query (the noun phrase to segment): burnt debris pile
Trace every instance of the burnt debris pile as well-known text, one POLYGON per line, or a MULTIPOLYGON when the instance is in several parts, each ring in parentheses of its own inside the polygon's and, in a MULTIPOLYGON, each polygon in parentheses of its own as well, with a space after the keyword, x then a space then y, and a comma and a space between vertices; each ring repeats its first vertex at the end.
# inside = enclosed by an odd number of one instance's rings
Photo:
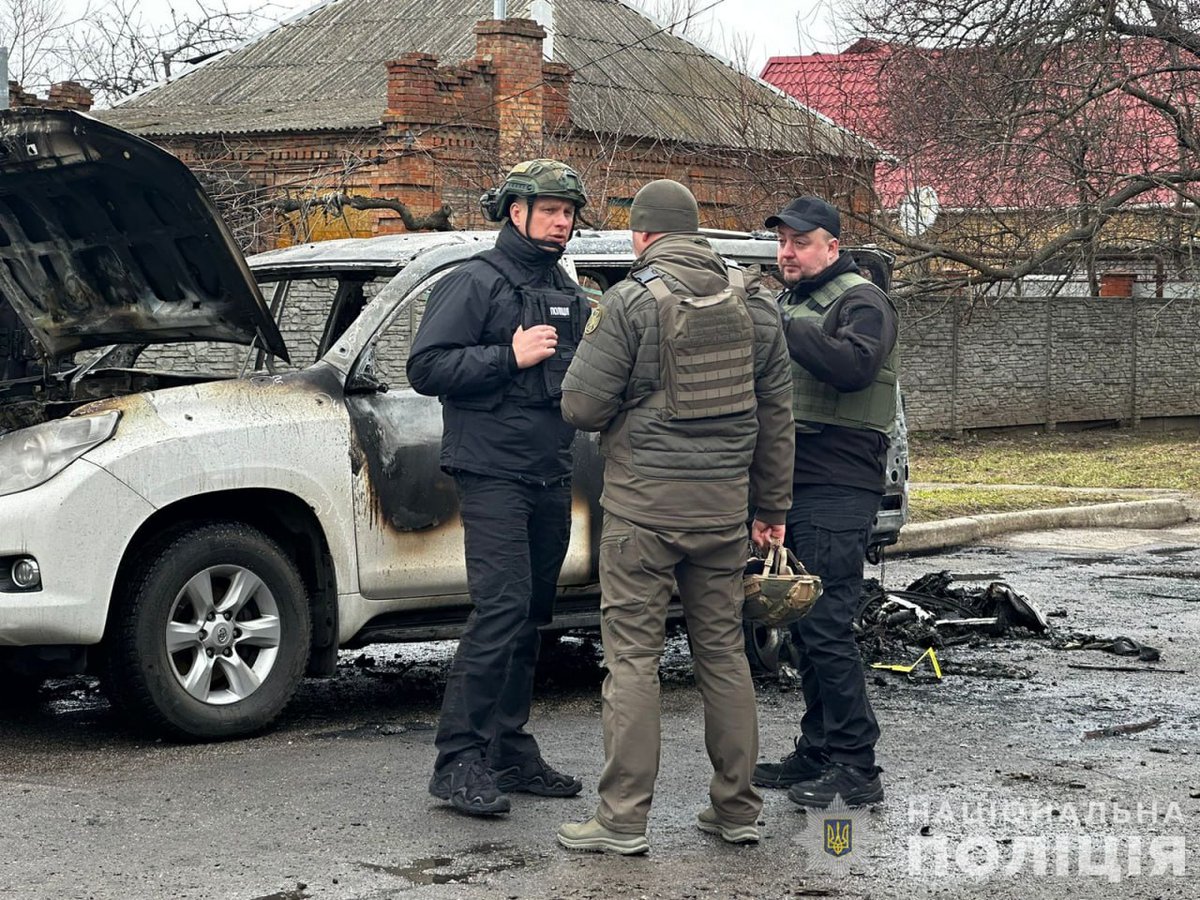
MULTIPOLYGON (((1136 657, 1138 662, 1156 662, 1161 657, 1157 649, 1125 637, 1108 637, 1071 631, 1052 625, 1049 619, 1066 617, 1065 610, 1044 613, 1034 602, 994 576, 956 576, 945 570, 920 577, 903 590, 886 589, 875 579, 867 579, 854 625, 865 664, 889 663, 911 657, 913 648, 933 648, 937 652, 960 645, 979 648, 996 639, 1036 638, 1048 641, 1048 646, 1057 650, 1098 650, 1121 656, 1136 657), (980 582, 978 586, 958 585, 957 580, 980 582)), ((958 665, 944 658, 940 666, 949 674, 1000 675, 1007 677, 1028 677, 1028 670, 997 672, 974 665, 958 665)))

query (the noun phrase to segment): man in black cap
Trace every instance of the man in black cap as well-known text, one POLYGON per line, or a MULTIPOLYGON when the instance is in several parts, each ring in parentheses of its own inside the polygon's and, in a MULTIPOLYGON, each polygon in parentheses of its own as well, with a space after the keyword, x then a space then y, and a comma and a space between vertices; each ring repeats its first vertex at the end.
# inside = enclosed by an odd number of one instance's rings
POLYGON ((822 577, 825 592, 808 615, 790 627, 801 658, 800 672, 806 709, 794 750, 779 762, 758 764, 753 775, 755 785, 789 789, 789 798, 804 807, 825 808, 838 796, 850 807, 882 802, 883 791, 873 751, 880 731, 866 694, 864 675, 851 623, 860 596, 867 540, 883 492, 888 433, 896 416, 897 312, 887 295, 861 275, 850 253, 839 250, 840 218, 837 209, 816 196, 798 197, 764 223, 778 232, 778 264, 787 290, 779 297, 793 373, 796 440, 792 507, 787 518, 787 543, 808 570, 822 577))

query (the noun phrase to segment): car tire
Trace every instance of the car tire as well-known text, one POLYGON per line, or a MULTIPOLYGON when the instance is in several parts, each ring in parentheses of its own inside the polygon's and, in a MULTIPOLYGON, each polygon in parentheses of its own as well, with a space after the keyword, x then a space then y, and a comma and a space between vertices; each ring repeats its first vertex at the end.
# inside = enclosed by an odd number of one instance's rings
POLYGON ((750 664, 752 675, 773 676, 779 673, 781 665, 785 663, 794 667, 798 664, 790 633, 787 628, 773 628, 759 623, 743 620, 745 651, 750 664))
POLYGON ((311 617, 307 590, 294 562, 276 541, 261 531, 241 523, 209 523, 178 533, 156 546, 113 609, 102 682, 116 709, 138 727, 184 740, 232 738, 258 732, 272 723, 291 699, 305 671, 311 646, 311 617))

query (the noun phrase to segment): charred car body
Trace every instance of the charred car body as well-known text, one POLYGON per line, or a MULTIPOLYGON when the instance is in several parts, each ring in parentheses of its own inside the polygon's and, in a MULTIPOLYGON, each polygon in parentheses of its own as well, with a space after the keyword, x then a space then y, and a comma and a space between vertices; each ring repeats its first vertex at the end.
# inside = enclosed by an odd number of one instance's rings
MULTIPOLYGON (((440 407, 403 384, 405 354, 429 291, 439 278, 494 240, 494 232, 451 232, 323 242, 242 258, 208 198, 183 164, 148 142, 72 113, 20 109, 0 114, 0 309, 0 330, 8 331, 0 366, 0 670, 34 676, 61 668, 97 671, 114 704, 151 729, 181 737, 222 738, 261 729, 282 710, 303 674, 331 674, 339 649, 376 642, 454 637, 470 610, 453 482, 438 470, 440 407), (145 364, 157 345, 183 341, 247 346, 241 372, 189 373, 145 364), (298 338, 312 359, 303 369, 291 365, 278 322, 308 304, 308 331, 298 338), (327 289, 314 307, 311 286, 327 289)), ((583 626, 597 621, 600 460, 594 437, 577 438, 571 544, 562 572, 556 628, 583 626)), ((565 265, 585 283, 602 288, 624 276, 633 258, 628 232, 580 232, 570 243, 565 265)), ((889 461, 889 489, 873 540, 877 548, 895 540, 905 514, 906 440, 899 433, 889 461)), ((775 244, 768 236, 715 235, 714 246, 738 263, 774 266, 775 244)), ((865 250, 860 258, 885 284, 890 270, 884 255, 865 250)), ((770 653, 770 636, 750 636, 750 649, 770 653)))

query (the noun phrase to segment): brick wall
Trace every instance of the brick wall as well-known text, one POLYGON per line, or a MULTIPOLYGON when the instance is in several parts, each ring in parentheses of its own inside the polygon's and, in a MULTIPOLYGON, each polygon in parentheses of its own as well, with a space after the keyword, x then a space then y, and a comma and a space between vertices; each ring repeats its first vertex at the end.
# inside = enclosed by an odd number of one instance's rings
POLYGON ((910 427, 914 430, 953 430, 1016 425, 1056 425, 1060 423, 1111 420, 1134 423, 1143 418, 1200 416, 1200 300, 1191 284, 1174 291, 1168 286, 1165 297, 1012 297, 984 302, 937 298, 911 302, 902 307, 902 378, 910 427))
MULTIPOLYGON (((337 290, 337 282, 333 278, 290 281, 279 318, 280 329, 291 358, 290 364, 269 357, 274 372, 287 372, 305 368, 316 361, 316 351, 337 290)), ((246 362, 248 348, 238 345, 205 342, 201 343, 176 343, 152 346, 146 349, 136 362, 139 369, 162 369, 181 372, 203 372, 226 376, 239 375, 246 362)), ((387 279, 378 279, 364 284, 364 297, 369 302, 385 283, 387 279)), ((275 284, 262 285, 264 297, 269 307, 273 307, 275 284)), ((253 371, 256 354, 252 354, 247 371, 253 371)), ((407 355, 407 344, 403 346, 400 370, 407 355)), ((389 363, 395 369, 395 359, 389 363)))

